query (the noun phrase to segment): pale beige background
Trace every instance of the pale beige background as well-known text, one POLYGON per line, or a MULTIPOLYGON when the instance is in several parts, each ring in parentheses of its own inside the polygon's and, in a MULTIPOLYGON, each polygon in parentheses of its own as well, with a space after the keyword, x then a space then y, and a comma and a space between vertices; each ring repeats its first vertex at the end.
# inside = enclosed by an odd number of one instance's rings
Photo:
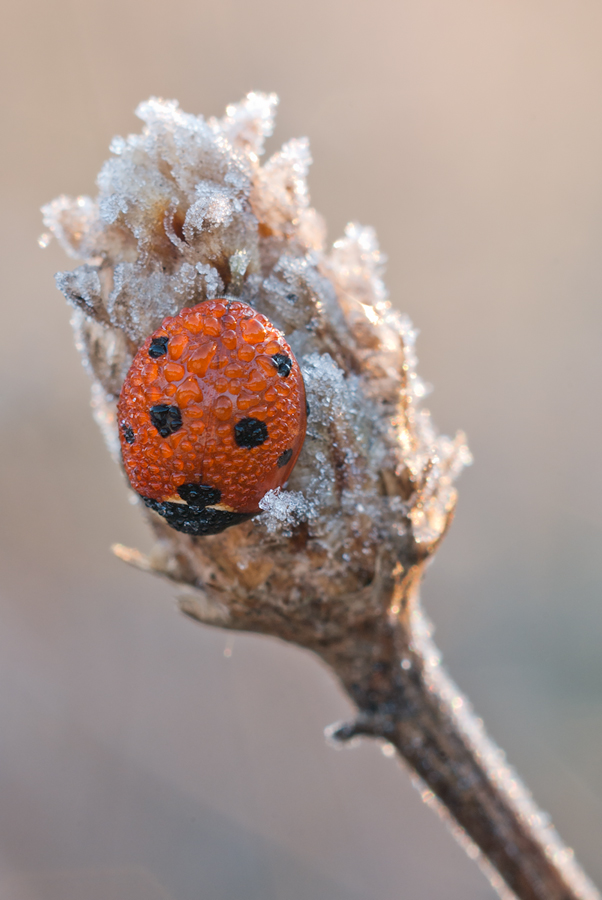
POLYGON ((466 429, 477 464, 462 477, 458 517, 425 584, 425 600, 451 671, 592 874, 602 883, 602 608, 602 477, 600 407, 602 388, 602 6, 592 0, 354 0, 157 2, 153 0, 26 0, 5 5, 0 32, 2 77, 1 457, 0 706, 0 900, 492 900, 492 890, 418 798, 406 775, 373 744, 338 754, 325 745, 321 729, 350 711, 330 676, 309 656, 274 642, 202 629, 174 613, 169 586, 128 570, 107 552, 112 540, 148 547, 149 539, 89 416, 87 379, 71 343, 66 304, 53 286, 52 273, 70 265, 56 247, 38 250, 39 206, 60 193, 91 192, 112 135, 139 128, 132 108, 151 94, 178 98, 187 111, 215 114, 250 89, 278 91, 283 104, 270 150, 291 136, 309 135, 313 148, 312 196, 336 239, 350 217, 375 226, 389 259, 387 279, 393 301, 420 327, 421 372, 436 388, 430 405, 442 430, 466 429))

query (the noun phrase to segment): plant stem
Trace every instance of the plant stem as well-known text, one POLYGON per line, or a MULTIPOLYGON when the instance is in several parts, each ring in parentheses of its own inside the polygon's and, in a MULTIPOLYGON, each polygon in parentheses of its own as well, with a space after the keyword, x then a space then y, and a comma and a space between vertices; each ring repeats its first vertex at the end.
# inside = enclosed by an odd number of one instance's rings
POLYGON ((479 863, 502 898, 526 900, 600 900, 600 894, 574 859, 573 851, 564 845, 545 814, 538 809, 527 790, 506 762, 503 752, 486 736, 481 722, 439 664, 439 653, 431 640, 429 627, 417 602, 410 612, 390 619, 388 628, 374 622, 374 629, 368 629, 361 639, 331 648, 322 655, 333 666, 360 710, 357 721, 333 730, 333 737, 345 741, 362 734, 387 739, 420 780, 423 801, 437 808, 472 858, 479 863), (355 659, 350 655, 351 643, 355 643, 355 659))

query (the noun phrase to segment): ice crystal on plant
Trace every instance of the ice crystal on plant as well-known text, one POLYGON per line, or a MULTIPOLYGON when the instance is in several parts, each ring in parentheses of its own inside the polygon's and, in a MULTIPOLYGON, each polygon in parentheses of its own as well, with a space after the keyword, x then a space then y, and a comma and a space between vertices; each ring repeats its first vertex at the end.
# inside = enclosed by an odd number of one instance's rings
POLYGON ((274 533, 283 529, 291 529, 310 516, 309 505, 303 493, 296 491, 283 491, 279 488, 269 491, 258 504, 263 512, 262 523, 270 534, 274 533))
POLYGON ((254 92, 226 109, 225 117, 208 119, 183 112, 176 102, 151 98, 135 111, 143 123, 142 133, 112 140, 111 157, 100 170, 97 197, 59 198, 43 208, 45 226, 71 255, 84 261, 76 270, 58 274, 56 283, 76 310, 73 322, 77 341, 94 381, 94 410, 108 440, 115 425, 114 409, 120 386, 135 350, 166 316, 233 289, 283 330, 304 371, 310 410, 307 439, 286 491, 264 498, 264 513, 254 526, 284 543, 305 523, 309 548, 330 554, 335 572, 352 571, 361 583, 369 583, 383 540, 399 557, 410 539, 420 546, 433 546, 443 534, 456 500, 454 480, 470 458, 462 434, 452 440, 438 435, 422 402, 427 390, 416 371, 415 332, 407 318, 392 310, 383 280, 384 260, 373 230, 352 222, 330 250, 324 247, 325 224, 311 206, 306 179, 311 160, 307 139, 292 139, 262 165, 265 138, 272 133, 277 97, 254 92))
MULTIPOLYGON (((72 320, 78 346, 93 381, 93 411, 111 451, 118 458, 116 400, 135 351, 165 317, 209 298, 237 294, 282 329, 303 370, 308 400, 308 436, 286 489, 268 493, 261 502, 262 514, 219 535, 196 539, 174 531, 154 513, 145 511, 159 541, 149 557, 118 546, 117 555, 143 569, 155 571, 184 587, 179 606, 188 614, 206 623, 275 635, 314 650, 335 669, 361 713, 356 724, 336 729, 339 740, 366 732, 391 741, 429 783, 422 796, 430 804, 439 792, 460 821, 469 822, 482 847, 501 847, 507 839, 489 820, 491 793, 479 794, 481 769, 499 790, 501 815, 506 797, 515 806, 510 824, 527 828, 581 898, 599 897, 478 725, 464 699, 443 675, 416 599, 416 585, 451 520, 456 501, 455 480, 471 458, 462 432, 452 439, 439 435, 423 402, 429 390, 417 373, 416 332, 408 318, 392 309, 383 280, 384 260, 373 230, 352 222, 332 248, 325 248, 325 224, 310 204, 307 175, 311 159, 307 139, 291 140, 262 165, 265 138, 272 133, 277 97, 253 92, 218 119, 185 114, 176 102, 152 98, 137 108, 143 132, 112 140, 110 160, 100 169, 97 198, 62 196, 44 207, 44 247, 52 234, 81 266, 57 276, 57 284, 75 310, 72 320), (422 741, 431 742, 431 765, 416 762, 422 741), (408 698, 425 687, 409 718, 408 698), (464 800, 453 806, 460 785, 464 800)), ((474 842, 464 843, 472 859, 481 853, 474 842)), ((509 837, 512 866, 517 851, 509 837)), ((501 892, 501 879, 491 880, 501 892)))

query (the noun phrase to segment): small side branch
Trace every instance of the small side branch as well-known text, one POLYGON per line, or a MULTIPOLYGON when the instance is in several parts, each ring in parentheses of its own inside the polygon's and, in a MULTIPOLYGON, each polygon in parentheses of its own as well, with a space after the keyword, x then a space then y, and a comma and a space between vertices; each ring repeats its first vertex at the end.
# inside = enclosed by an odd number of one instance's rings
POLYGON ((337 669, 360 711, 356 721, 336 728, 331 737, 345 742, 361 735, 380 737, 391 743, 418 778, 423 800, 437 810, 504 900, 600 900, 600 894, 575 860, 573 851, 564 844, 544 813, 537 808, 529 792, 506 762, 504 753, 488 738, 479 719, 473 713, 469 704, 440 666, 440 658, 420 607, 393 626, 392 642, 388 637, 380 646, 395 646, 390 665, 386 667, 387 689, 384 685, 382 657, 378 662, 381 700, 374 709, 374 659, 365 671, 365 680, 350 685, 342 656, 337 669))
MULTIPOLYGON (((501 895, 526 900, 602 900, 470 711, 466 701, 443 672, 415 598, 426 561, 435 553, 454 515, 457 476, 472 460, 462 432, 452 439, 438 433, 422 400, 428 392, 417 371, 416 329, 390 306, 382 278, 383 259, 373 230, 351 223, 331 248, 324 244, 325 225, 310 204, 306 178, 310 157, 306 140, 291 140, 263 164, 264 139, 272 132, 276 96, 252 93, 211 121, 184 113, 175 102, 152 98, 138 107, 144 134, 114 141, 112 158, 102 171, 98 198, 61 196, 44 208, 44 225, 82 265, 58 277, 57 284, 74 307, 75 339, 93 379, 93 409, 112 454, 119 457, 117 398, 136 351, 161 324, 185 308, 235 294, 284 334, 303 371, 309 427, 305 444, 284 491, 268 491, 261 501, 262 517, 201 539, 173 529, 155 512, 145 511, 159 543, 148 557, 119 545, 113 550, 124 562, 178 585, 180 609, 193 619, 220 627, 275 636, 318 653, 337 674, 358 709, 357 721, 336 731, 340 741, 365 733, 389 741, 422 782, 424 800, 442 810, 473 859, 481 861, 501 895)), ((196 388, 204 398, 199 433, 191 424, 161 452, 162 463, 176 479, 194 457, 194 480, 210 463, 245 480, 248 473, 214 423, 213 391, 195 370, 196 388)), ((232 408, 260 410, 267 393, 246 396, 250 371, 236 365, 222 386, 232 392, 232 408)), ((277 427, 288 428, 287 386, 278 385, 277 427)), ((172 396, 149 364, 149 375, 164 404, 172 396)), ((245 457, 244 466, 259 466, 259 482, 266 476, 258 461, 245 457)), ((258 342, 251 354, 269 352, 258 342)), ((218 335, 212 324, 206 346, 218 335)))

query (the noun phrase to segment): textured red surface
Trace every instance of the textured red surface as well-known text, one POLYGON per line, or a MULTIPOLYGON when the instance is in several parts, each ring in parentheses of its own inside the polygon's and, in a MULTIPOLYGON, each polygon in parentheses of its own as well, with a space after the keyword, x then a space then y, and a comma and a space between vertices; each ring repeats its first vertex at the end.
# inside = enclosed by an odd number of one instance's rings
POLYGON ((292 471, 302 446, 306 427, 306 400, 301 370, 283 336, 266 318, 241 301, 209 300, 164 320, 161 327, 140 347, 123 385, 117 409, 124 466, 133 488, 142 496, 162 501, 178 499, 176 490, 184 484, 199 483, 220 489, 222 505, 238 512, 258 512, 258 503, 267 491, 284 484, 292 471), (258 447, 238 447, 234 437, 235 425, 246 417, 263 421, 268 429, 268 438, 258 447), (183 426, 165 438, 161 437, 150 417, 150 408, 157 405, 178 406, 183 426), (148 354, 152 339, 168 337, 167 352, 155 360, 148 354), (282 353, 293 360, 289 376, 281 376, 271 356, 282 353), (293 454, 287 464, 279 468, 277 460, 290 448, 293 454), (128 443, 124 435, 133 432, 133 443, 128 443))

